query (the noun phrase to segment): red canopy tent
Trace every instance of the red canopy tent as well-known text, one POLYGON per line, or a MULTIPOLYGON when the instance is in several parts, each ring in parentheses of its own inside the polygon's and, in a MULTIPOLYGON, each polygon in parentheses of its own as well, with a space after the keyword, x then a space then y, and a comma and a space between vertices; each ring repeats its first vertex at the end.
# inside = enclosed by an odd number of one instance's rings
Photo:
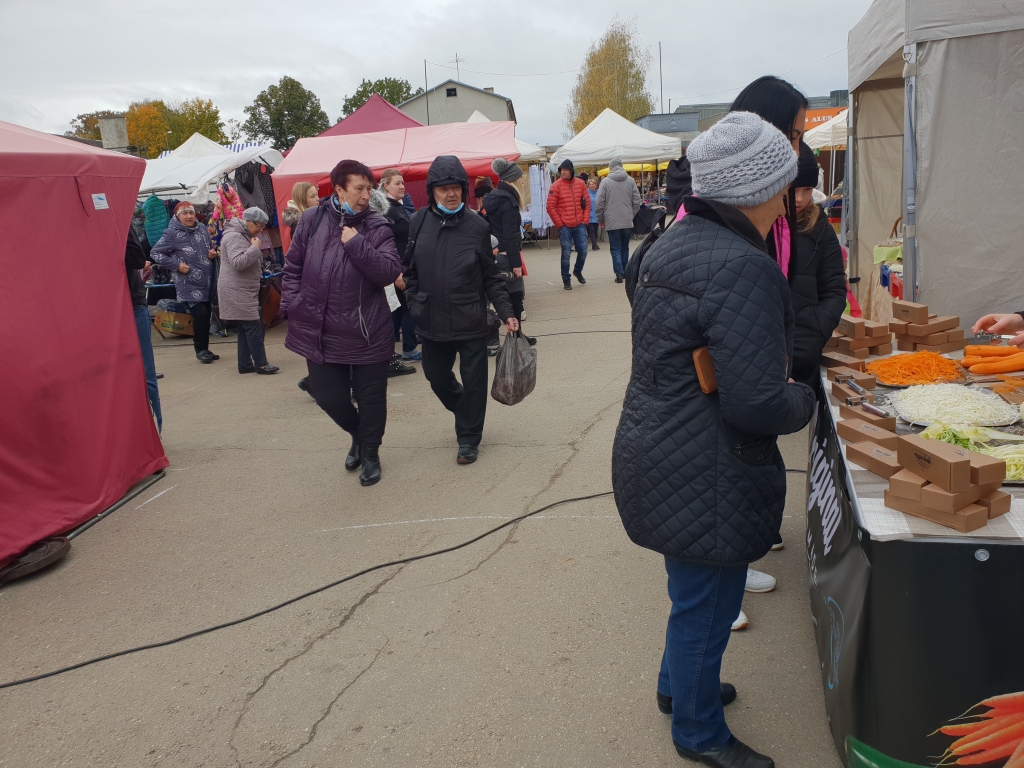
POLYGON ((319 137, 336 136, 378 132, 406 128, 423 127, 421 123, 399 110, 378 94, 373 94, 365 103, 348 116, 335 125, 319 135, 319 137))
POLYGON ((6 276, 2 306, 8 327, 0 339, 0 567, 41 539, 71 530, 119 500, 132 484, 168 465, 149 407, 139 344, 127 286, 124 261, 127 234, 145 166, 140 159, 0 122, 0 219, 9 223, 0 242, 0 269, 6 276))
MULTIPOLYGON (((479 123, 457 123, 342 136, 328 136, 300 139, 272 175, 279 214, 291 197, 292 186, 297 182, 306 181, 316 184, 322 197, 331 192, 329 178, 331 170, 340 160, 348 158, 359 160, 376 173, 392 167, 401 171, 407 182, 425 179, 430 165, 438 155, 455 155, 461 160, 469 175, 471 189, 474 175, 491 175, 491 162, 498 156, 514 161, 520 154, 515 142, 514 123, 506 121, 479 123)), ((287 232, 283 230, 282 235, 287 250, 287 232)))

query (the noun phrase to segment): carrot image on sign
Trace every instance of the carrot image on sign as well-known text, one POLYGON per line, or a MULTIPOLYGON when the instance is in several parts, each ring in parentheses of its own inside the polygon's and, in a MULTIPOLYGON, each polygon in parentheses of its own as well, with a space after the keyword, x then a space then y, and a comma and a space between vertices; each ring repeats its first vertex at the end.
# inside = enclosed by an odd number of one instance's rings
POLYGON ((989 698, 977 704, 956 720, 960 721, 941 727, 937 732, 957 739, 945 750, 938 766, 952 765, 966 766, 987 764, 1005 760, 1000 768, 1024 768, 1024 691, 989 698), (987 711, 970 714, 981 707, 988 707, 987 711))

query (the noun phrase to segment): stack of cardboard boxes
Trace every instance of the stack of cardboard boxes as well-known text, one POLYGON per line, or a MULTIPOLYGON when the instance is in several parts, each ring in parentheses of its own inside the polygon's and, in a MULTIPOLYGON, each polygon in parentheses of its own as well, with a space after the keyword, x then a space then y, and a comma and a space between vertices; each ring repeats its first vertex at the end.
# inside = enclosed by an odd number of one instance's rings
POLYGON ((907 301, 895 300, 892 305, 894 320, 890 322, 889 329, 896 334, 897 349, 901 351, 929 351, 941 354, 963 350, 967 345, 966 333, 959 328, 960 318, 956 316, 938 316, 929 313, 928 306, 907 301))
POLYGON ((843 314, 838 329, 834 331, 823 352, 822 364, 828 368, 840 366, 863 370, 863 360, 870 356, 889 355, 893 350, 890 328, 884 324, 843 314))

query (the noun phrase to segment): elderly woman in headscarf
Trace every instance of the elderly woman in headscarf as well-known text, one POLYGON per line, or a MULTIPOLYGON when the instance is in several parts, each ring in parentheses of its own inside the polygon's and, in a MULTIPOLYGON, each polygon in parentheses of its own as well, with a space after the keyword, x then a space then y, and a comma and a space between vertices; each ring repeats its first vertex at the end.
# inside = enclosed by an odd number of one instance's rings
POLYGON ((262 253, 258 236, 268 222, 268 215, 258 207, 250 207, 244 211, 242 219, 232 218, 224 222, 224 233, 221 242, 222 263, 218 283, 220 319, 237 321, 240 327, 238 338, 238 373, 276 374, 279 369, 267 362, 264 346, 264 331, 258 299, 261 274, 262 253))

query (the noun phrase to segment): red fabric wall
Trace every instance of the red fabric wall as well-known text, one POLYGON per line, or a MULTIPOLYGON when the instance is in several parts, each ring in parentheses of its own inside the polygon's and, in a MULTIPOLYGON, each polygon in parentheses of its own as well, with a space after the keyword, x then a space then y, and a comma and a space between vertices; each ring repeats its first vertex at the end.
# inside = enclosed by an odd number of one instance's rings
POLYGON ((5 275, 0 308, 0 566, 41 539, 70 530, 116 502, 132 484, 168 465, 150 413, 139 346, 125 275, 124 252, 128 228, 145 165, 144 161, 0 123, 0 219, 8 224, 0 241, 0 274, 5 275), (109 209, 97 209, 92 195, 105 195, 109 209))

